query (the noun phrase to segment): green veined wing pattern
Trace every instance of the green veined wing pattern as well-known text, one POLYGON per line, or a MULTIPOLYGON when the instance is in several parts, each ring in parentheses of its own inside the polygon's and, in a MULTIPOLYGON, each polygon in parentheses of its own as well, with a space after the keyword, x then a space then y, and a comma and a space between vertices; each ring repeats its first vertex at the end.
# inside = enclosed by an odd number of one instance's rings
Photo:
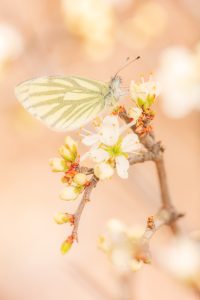
POLYGON ((109 93, 109 85, 102 82, 74 76, 65 77, 59 76, 52 76, 48 77, 42 77, 26 81, 17 86, 15 91, 18 99, 22 104, 31 114, 45 123, 49 127, 55 130, 62 131, 70 131, 79 128, 89 122, 99 114, 106 107, 106 98, 109 93))

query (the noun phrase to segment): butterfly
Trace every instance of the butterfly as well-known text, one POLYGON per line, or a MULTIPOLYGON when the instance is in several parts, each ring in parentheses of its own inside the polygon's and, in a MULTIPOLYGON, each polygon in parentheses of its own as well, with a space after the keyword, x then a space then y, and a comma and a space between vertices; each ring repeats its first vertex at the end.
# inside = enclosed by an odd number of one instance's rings
POLYGON ((116 106, 122 94, 121 86, 121 79, 117 75, 119 70, 112 79, 107 83, 95 80, 92 80, 76 76, 49 76, 36 78, 23 82, 16 87, 15 90, 16 97, 26 110, 53 130, 60 131, 71 131, 79 128, 91 121, 105 110, 109 106, 113 107, 116 106))

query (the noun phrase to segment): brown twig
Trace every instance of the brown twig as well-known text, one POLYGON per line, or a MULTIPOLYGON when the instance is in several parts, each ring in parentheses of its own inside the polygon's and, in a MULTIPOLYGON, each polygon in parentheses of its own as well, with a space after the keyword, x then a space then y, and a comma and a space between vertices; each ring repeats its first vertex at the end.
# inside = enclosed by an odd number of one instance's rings
POLYGON ((93 175, 89 182, 88 186, 85 189, 80 203, 74 215, 73 224, 73 229, 71 235, 72 240, 76 240, 78 243, 78 231, 80 219, 84 208, 86 204, 90 199, 90 195, 92 191, 96 186, 98 181, 98 178, 94 175, 93 175))
POLYGON ((137 255, 137 259, 142 261, 145 263, 150 263, 151 261, 151 255, 150 251, 149 246, 150 241, 153 236, 161 227, 165 225, 169 225, 173 222, 177 221, 177 220, 185 215, 181 214, 177 214, 174 210, 171 210, 171 208, 163 208, 159 210, 155 216, 151 216, 147 218, 147 223, 145 231, 142 237, 141 242, 139 246, 137 255))
POLYGON ((131 166, 132 165, 138 163, 142 163, 146 161, 154 161, 154 160, 159 158, 159 153, 155 153, 148 151, 141 151, 141 152, 134 154, 130 155, 128 159, 131 166))

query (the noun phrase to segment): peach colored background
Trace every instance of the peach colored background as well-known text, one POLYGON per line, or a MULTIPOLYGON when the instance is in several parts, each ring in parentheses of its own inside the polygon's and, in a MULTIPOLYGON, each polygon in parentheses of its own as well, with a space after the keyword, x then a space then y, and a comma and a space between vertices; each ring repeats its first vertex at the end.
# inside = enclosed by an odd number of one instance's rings
MULTIPOLYGON (((119 218, 129 224, 144 224, 147 216, 154 213, 159 205, 159 193, 153 165, 149 163, 131 168, 129 180, 124 181, 116 177, 105 183, 101 183, 92 195, 92 200, 85 210, 81 221, 79 245, 75 245, 69 254, 64 257, 59 252, 60 245, 68 231, 68 227, 56 225, 51 216, 65 208, 72 212, 77 203, 64 203, 57 197, 61 186, 59 176, 51 173, 48 164, 48 159, 55 155, 65 135, 50 131, 27 114, 16 101, 13 91, 15 85, 23 80, 43 74, 76 74, 107 81, 128 56, 134 57, 140 53, 142 60, 123 72, 124 83, 141 73, 148 74, 156 68, 161 50, 170 45, 177 44, 192 46, 197 42, 199 35, 199 18, 192 15, 182 1, 160 1, 168 14, 169 20, 166 31, 140 52, 129 49, 121 43, 117 44, 112 54, 102 62, 91 61, 81 49, 79 40, 68 34, 63 21, 59 7, 59 1, 47 0, 42 1, 36 0, 0 0, 0 20, 9 22, 23 32, 29 46, 26 52, 10 66, 0 84, 1 113, 0 120, 1 143, 0 150, 1 165, 0 172, 0 300, 53 300, 57 299, 90 300, 118 300, 119 290, 118 280, 106 258, 97 248, 96 243, 99 234, 104 230, 107 220, 112 217, 119 218)), ((200 124, 199 115, 196 111, 181 120, 173 120, 166 117, 158 104, 156 108, 158 112, 155 124, 157 137, 166 145, 166 161, 170 187, 174 202, 180 211, 186 212, 186 218, 180 222, 184 231, 190 231, 200 227, 199 148, 199 130, 200 124)), ((166 300, 170 299, 195 300, 194 294, 157 268, 156 263, 151 266, 146 266, 132 278, 134 299, 147 300, 159 299, 166 300)), ((152 244, 153 253, 168 234, 168 230, 164 229, 154 237, 152 244)))

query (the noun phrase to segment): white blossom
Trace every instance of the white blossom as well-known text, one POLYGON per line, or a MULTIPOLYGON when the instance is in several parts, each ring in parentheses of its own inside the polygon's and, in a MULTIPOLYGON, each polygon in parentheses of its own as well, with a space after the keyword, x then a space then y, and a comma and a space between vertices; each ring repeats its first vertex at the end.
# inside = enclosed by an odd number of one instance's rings
POLYGON ((138 234, 138 230, 136 230, 136 234, 134 234, 134 229, 130 229, 124 224, 118 220, 113 219, 108 222, 107 227, 105 234, 100 237, 99 244, 100 248, 104 251, 109 258, 116 270, 121 273, 125 273, 131 271, 136 271, 140 269, 142 265, 142 262, 137 260, 135 256, 141 237, 143 233, 143 230, 140 230, 140 234, 138 234))
POLYGON ((84 136, 82 141, 84 144, 92 146, 90 150, 86 155, 81 158, 82 161, 86 157, 91 157, 95 163, 100 163, 104 162, 111 163, 112 167, 116 165, 116 169, 119 176, 124 179, 128 177, 128 167, 129 169, 128 153, 138 152, 141 147, 137 135, 133 133, 128 134, 124 137, 121 136, 122 132, 128 129, 126 125, 120 128, 118 118, 115 116, 106 116, 97 131, 98 132, 93 134, 87 131, 88 135, 84 136))
POLYGON ((131 81, 130 88, 131 99, 136 103, 139 107, 148 108, 153 104, 155 99, 157 98, 160 93, 160 84, 159 86, 158 82, 152 81, 150 78, 148 81, 144 81, 144 79, 142 78, 140 83, 136 83, 135 81, 131 81))

